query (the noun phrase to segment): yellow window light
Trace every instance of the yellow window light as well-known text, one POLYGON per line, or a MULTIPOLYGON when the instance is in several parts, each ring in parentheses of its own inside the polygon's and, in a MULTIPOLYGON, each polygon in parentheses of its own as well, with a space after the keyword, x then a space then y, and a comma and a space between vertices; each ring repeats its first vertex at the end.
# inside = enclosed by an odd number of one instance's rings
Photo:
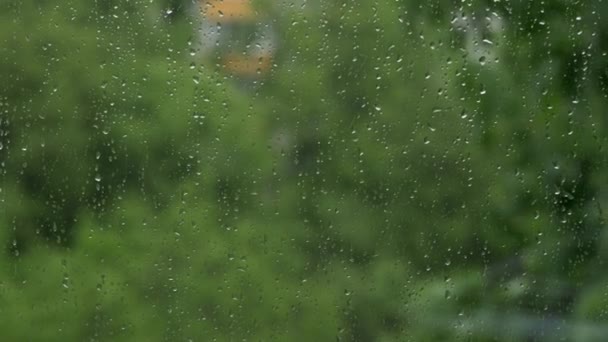
POLYGON ((261 54, 249 55, 246 56, 237 54, 229 54, 223 57, 222 60, 224 68, 231 73, 241 76, 248 77, 254 77, 268 72, 271 68, 271 64, 272 56, 266 52, 261 54))
POLYGON ((200 0, 201 14, 208 20, 219 22, 250 21, 255 20, 255 12, 251 4, 250 0, 200 0))

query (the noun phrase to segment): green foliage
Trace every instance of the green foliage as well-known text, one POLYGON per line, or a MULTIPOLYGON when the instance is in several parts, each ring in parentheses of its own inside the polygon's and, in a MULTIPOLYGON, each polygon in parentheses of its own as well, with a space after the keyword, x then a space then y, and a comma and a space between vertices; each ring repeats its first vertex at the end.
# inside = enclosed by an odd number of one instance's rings
POLYGON ((0 244, 5 247, 0 258, 0 329, 5 340, 314 340, 601 341, 606 334, 606 282, 602 272, 608 250, 603 209, 606 205, 606 79, 605 2, 444 1, 257 1, 256 9, 277 35, 272 71, 253 80, 224 73, 214 60, 203 60, 196 54, 198 17, 190 1, 15 1, 0 3, 0 71, 4 80, 0 86, 0 244))

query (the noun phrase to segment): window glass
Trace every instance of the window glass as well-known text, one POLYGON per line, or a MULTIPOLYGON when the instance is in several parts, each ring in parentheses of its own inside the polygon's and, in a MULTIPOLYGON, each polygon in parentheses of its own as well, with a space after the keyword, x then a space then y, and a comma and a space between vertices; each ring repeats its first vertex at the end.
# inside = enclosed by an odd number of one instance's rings
POLYGON ((607 205, 608 5, 607 1, 408 0, 130 0, 3 0, 0 4, 0 232, 0 335, 6 341, 317 341, 605 341, 608 334, 608 254, 607 205))

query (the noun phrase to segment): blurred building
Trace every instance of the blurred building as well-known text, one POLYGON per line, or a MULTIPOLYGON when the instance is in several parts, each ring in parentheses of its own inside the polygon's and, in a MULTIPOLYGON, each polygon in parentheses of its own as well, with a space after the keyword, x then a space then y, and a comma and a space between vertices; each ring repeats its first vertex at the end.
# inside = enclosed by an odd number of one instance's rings
POLYGON ((275 51, 275 37, 271 25, 253 6, 250 0, 199 0, 195 12, 200 21, 198 31, 199 40, 198 49, 198 55, 202 58, 213 60, 228 72, 237 76, 248 78, 257 77, 269 72, 275 51))

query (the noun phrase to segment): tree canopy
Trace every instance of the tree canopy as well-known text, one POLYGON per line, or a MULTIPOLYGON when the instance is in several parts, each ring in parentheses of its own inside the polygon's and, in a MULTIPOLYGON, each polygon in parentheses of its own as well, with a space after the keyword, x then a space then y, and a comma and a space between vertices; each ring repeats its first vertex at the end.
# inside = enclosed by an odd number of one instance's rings
MULTIPOLYGON (((219 53, 201 56, 199 1, 5 0, 0 5, 0 75, 0 200, 0 329, 5 340, 217 340, 602 341, 607 334, 608 278, 602 271, 608 252, 605 212, 608 202, 607 126, 608 4, 604 1, 354 1, 253 1, 260 26, 275 35, 270 70, 245 76, 226 71, 219 53)), ((244 29, 245 42, 213 41, 219 49, 248 48, 249 30, 244 29)), ((218 30, 230 30, 229 24, 218 24, 218 30)))

